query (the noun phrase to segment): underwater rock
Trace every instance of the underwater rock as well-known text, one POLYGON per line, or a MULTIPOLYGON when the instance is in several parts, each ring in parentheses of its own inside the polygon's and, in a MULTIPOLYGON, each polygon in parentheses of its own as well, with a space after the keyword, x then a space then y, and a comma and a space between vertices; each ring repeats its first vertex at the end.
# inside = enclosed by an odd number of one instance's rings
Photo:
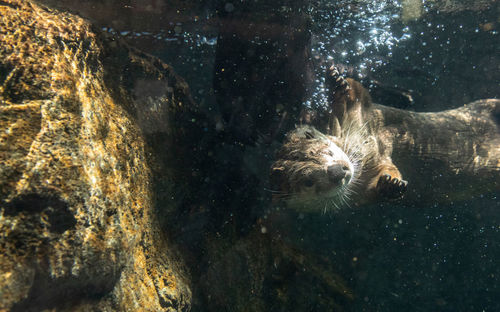
POLYGON ((354 296, 344 279, 335 272, 336 267, 325 257, 318 257, 318 253, 305 249, 295 241, 283 238, 283 231, 288 238, 290 233, 285 227, 296 223, 292 220, 279 214, 273 214, 272 218, 282 219, 269 222, 262 220, 249 235, 229 246, 221 242, 216 238, 211 239, 211 255, 212 262, 205 273, 201 277, 201 289, 208 294, 204 299, 203 305, 207 311, 220 311, 227 307, 231 307, 231 311, 349 311, 349 306, 353 301, 354 296), (286 224, 286 226, 273 226, 274 221, 286 224))
POLYGON ((38 311, 46 309, 62 311, 115 310, 184 311, 190 308, 191 293, 183 265, 161 231, 154 215, 151 162, 144 134, 168 127, 168 123, 157 121, 171 111, 174 119, 176 107, 189 104, 187 85, 166 65, 155 59, 134 51, 93 31, 91 24, 76 16, 47 9, 29 1, 7 0, 0 2, 0 292, 0 311, 38 311))

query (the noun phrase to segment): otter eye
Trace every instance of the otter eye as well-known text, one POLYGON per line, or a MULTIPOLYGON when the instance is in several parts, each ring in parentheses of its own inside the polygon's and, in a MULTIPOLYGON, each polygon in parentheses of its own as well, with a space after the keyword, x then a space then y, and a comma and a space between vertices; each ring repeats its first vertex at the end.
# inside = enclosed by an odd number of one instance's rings
POLYGON ((314 184, 313 180, 309 178, 308 178, 303 181, 303 185, 306 187, 312 187, 314 184))

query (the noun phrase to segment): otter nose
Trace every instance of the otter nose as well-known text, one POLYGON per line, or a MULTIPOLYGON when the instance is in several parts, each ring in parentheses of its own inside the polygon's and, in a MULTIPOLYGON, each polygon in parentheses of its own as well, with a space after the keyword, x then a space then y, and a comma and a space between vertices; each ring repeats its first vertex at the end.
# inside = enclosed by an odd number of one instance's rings
POLYGON ((338 183, 339 182, 343 179, 347 177, 350 177, 350 171, 348 166, 339 164, 335 164, 328 167, 327 168, 327 174, 330 181, 330 182, 334 183, 338 183))

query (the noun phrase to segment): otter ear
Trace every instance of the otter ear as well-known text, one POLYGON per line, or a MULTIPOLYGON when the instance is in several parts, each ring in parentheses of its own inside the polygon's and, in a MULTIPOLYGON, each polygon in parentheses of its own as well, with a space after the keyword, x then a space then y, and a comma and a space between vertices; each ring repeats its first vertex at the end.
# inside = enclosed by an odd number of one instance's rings
POLYGON ((309 108, 304 108, 300 113, 299 121, 300 126, 305 125, 313 125, 317 118, 318 117, 316 112, 313 110, 309 108))
POLYGON ((270 179, 271 177, 271 183, 276 182, 281 180, 283 176, 285 171, 285 167, 281 166, 279 167, 272 167, 271 170, 270 179))
POLYGON ((288 185, 285 169, 285 167, 279 166, 275 166, 277 167, 272 167, 270 177, 270 186, 273 193, 272 196, 272 202, 277 203, 284 199, 284 195, 286 197, 287 190, 289 189, 289 183, 288 185))
POLYGON ((282 166, 273 167, 271 169, 270 178, 270 182, 271 188, 276 189, 274 188, 279 188, 283 182, 283 178, 285 170, 286 169, 282 166))
POLYGON ((291 142, 296 141, 298 141, 304 139, 313 139, 317 137, 318 135, 318 131, 312 126, 301 126, 296 128, 293 132, 291 132, 289 137, 291 142))
POLYGON ((276 176, 281 176, 283 173, 285 169, 285 168, 281 166, 282 167, 272 167, 271 170, 271 178, 278 177, 276 176))

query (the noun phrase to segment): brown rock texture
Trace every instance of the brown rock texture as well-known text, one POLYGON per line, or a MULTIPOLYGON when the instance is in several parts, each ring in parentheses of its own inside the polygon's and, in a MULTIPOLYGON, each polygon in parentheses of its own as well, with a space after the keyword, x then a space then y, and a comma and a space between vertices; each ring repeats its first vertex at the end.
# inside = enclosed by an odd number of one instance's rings
POLYGON ((88 22, 76 16, 47 9, 30 1, 2 0, 0 4, 0 311, 160 311, 189 310, 191 294, 182 264, 160 230, 153 212, 150 163, 143 133, 149 129, 141 129, 138 122, 149 118, 158 103, 166 103, 167 107, 182 103, 178 96, 186 96, 186 86, 168 67, 160 62, 126 49, 118 43, 101 37, 88 22), (147 78, 156 82, 155 94, 138 94, 131 90, 147 78), (137 105, 149 105, 141 111, 137 105))

